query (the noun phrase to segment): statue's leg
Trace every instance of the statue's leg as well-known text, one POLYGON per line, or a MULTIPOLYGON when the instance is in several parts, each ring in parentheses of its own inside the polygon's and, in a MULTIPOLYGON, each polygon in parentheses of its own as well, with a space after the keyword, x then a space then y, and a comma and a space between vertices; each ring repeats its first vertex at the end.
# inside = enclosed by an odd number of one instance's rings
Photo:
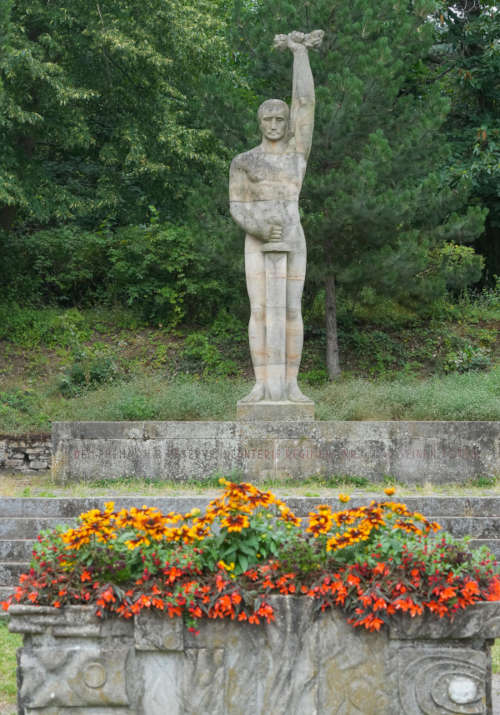
POLYGON ((257 402, 265 398, 266 365, 265 320, 265 302, 266 298, 264 256, 261 250, 262 242, 247 234, 245 241, 245 266, 247 290, 250 302, 249 339, 250 351, 256 382, 252 390, 242 401, 247 402, 257 402))
POLYGON ((287 292, 286 350, 287 358, 286 378, 288 399, 292 401, 311 401, 300 390, 297 383, 297 377, 301 359, 303 343, 303 324, 301 308, 301 304, 306 268, 306 245, 302 228, 298 226, 297 233, 293 242, 294 249, 288 255, 287 292))

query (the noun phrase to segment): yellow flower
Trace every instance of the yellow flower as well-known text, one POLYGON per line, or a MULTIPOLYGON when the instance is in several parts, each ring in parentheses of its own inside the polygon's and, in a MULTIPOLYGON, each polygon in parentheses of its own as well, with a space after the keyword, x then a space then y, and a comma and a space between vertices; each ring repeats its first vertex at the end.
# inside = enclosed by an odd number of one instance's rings
POLYGON ((350 502, 350 496, 345 494, 340 493, 338 496, 339 501, 343 502, 341 503, 347 503, 349 500, 350 502))
POLYGON ((247 516, 240 514, 235 515, 228 515, 220 521, 221 527, 227 528, 228 532, 241 532, 245 528, 249 528, 249 520, 247 516))
POLYGON ((221 560, 217 562, 217 566, 221 569, 229 572, 234 570, 235 566, 234 562, 227 564, 222 560, 221 560))
POLYGON ((388 496, 392 496, 396 491, 397 490, 393 487, 388 487, 384 489, 384 493, 388 496))

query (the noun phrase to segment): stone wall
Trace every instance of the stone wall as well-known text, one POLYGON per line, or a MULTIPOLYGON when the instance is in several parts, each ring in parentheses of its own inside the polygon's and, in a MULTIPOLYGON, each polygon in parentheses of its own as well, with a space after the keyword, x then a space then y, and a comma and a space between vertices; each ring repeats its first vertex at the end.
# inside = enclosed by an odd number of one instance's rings
POLYGON ((133 476, 151 479, 173 479, 202 478, 214 473, 240 472, 253 481, 263 477, 304 477, 316 474, 362 476, 373 480, 389 474, 402 482, 417 484, 427 480, 437 483, 465 482, 476 477, 500 476, 500 422, 336 422, 307 421, 303 422, 96 422, 54 423, 52 434, 0 435, 0 470, 26 472, 46 471, 53 466, 54 475, 62 480, 123 477, 133 476))
POLYGON ((51 438, 50 434, 46 433, 28 434, 15 436, 9 435, 0 435, 0 470, 8 471, 31 472, 46 471, 51 468, 52 451, 51 438))
POLYGON ((241 715, 248 713, 275 715, 436 715, 449 714, 492 715, 490 639, 500 636, 500 603, 481 603, 459 614, 453 623, 446 619, 398 617, 390 628, 377 634, 350 627, 342 613, 334 609, 314 618, 312 598, 272 596, 268 599, 275 609, 276 622, 259 626, 225 621, 202 621, 199 636, 189 632, 180 620, 143 612, 133 622, 115 619, 97 620, 91 607, 75 606, 62 609, 18 605, 10 608, 10 630, 24 634, 24 645, 18 656, 19 715, 128 715, 241 715))
POLYGON ((322 421, 286 422, 173 422, 62 422, 53 424, 54 476, 62 481, 69 479, 117 478, 133 476, 150 479, 182 479, 237 472, 252 480, 286 477, 300 478, 317 474, 358 476, 375 479, 390 475, 407 484, 420 484, 428 480, 437 483, 463 483, 476 477, 500 475, 500 422, 344 422, 322 421))

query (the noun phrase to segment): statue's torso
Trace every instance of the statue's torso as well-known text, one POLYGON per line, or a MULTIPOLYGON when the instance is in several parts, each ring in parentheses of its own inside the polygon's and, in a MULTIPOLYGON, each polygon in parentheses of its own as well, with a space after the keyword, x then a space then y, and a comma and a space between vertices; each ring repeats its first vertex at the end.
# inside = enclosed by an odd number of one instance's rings
POLYGON ((276 154, 262 152, 259 146, 238 156, 233 161, 233 167, 237 169, 231 182, 230 189, 230 201, 254 202, 265 201, 287 201, 298 202, 306 167, 306 160, 304 156, 296 152, 291 152, 276 154))

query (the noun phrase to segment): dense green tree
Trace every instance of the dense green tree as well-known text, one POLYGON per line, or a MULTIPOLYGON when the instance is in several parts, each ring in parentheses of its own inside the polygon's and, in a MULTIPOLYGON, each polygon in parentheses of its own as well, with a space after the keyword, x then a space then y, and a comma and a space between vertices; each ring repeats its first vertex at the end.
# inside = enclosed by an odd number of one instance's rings
POLYGON ((148 319, 175 323, 186 313, 194 320, 239 295, 231 272, 237 269, 227 244, 238 238, 227 215, 228 125, 223 117, 229 116, 234 136, 238 124, 230 115, 231 91, 239 97, 246 92, 236 72, 226 36, 227 9, 225 0, 198 0, 195 4, 177 0, 146 0, 138 4, 122 0, 78 0, 68 3, 39 0, 11 0, 0 3, 0 139, 3 149, 0 159, 0 249, 4 257, 0 271, 0 294, 4 300, 56 301, 66 304, 118 299, 134 306, 148 319), (151 206, 155 217, 154 229, 150 224, 151 206))
MULTIPOLYGON (((420 75, 434 39, 434 24, 428 20, 436 5, 433 1, 367 0, 313 0, 302 5, 280 0, 274 3, 238 2, 235 41, 247 58, 249 72, 254 72, 253 85, 261 98, 274 95, 285 99, 290 93, 290 60, 277 55, 268 60, 273 34, 296 29, 323 29, 327 32, 321 53, 312 60, 317 89, 317 118, 312 154, 303 193, 304 221, 309 250, 309 289, 324 287, 326 300, 327 362, 331 378, 340 372, 336 331, 335 290, 338 283, 344 292, 360 297, 366 290, 416 301, 445 291, 449 252, 440 252, 443 245, 470 242, 481 232, 485 213, 480 207, 466 207, 470 186, 466 176, 449 185, 449 149, 441 131, 450 105, 437 82, 423 82, 420 75)), ((462 285, 480 275, 481 259, 468 253, 454 265, 464 265, 462 285)))
POLYGON ((151 203, 166 217, 175 218, 183 213, 186 194, 193 177, 208 177, 223 166, 224 145, 216 139, 206 119, 210 104, 206 89, 216 75, 224 86, 232 70, 229 64, 222 2, 207 0, 187 4, 182 0, 146 0, 138 4, 122 0, 78 0, 67 3, 38 0, 19 0, 2 4, 1 27, 7 27, 8 8, 11 4, 9 41, 0 56, 0 79, 5 90, 0 112, 0 210, 3 224, 28 230, 74 220, 89 228, 105 219, 119 224, 144 221, 151 203))
POLYGON ((486 257, 486 280, 494 281, 494 274, 500 275, 500 16, 495 0, 459 0, 452 5, 442 2, 436 24, 437 41, 432 50, 428 66, 430 71, 429 82, 438 80, 451 99, 451 110, 444 128, 453 148, 452 173, 457 177, 468 176, 472 185, 472 200, 488 208, 485 230, 477 242, 477 250, 486 257))

